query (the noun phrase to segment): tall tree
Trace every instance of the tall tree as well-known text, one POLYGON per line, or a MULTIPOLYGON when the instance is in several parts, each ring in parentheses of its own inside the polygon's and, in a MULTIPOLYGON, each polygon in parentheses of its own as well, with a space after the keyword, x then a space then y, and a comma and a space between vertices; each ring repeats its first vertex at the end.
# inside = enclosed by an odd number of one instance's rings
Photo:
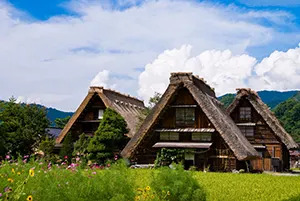
POLYGON ((128 132, 127 128, 127 124, 123 117, 115 111, 113 109, 107 108, 103 114, 103 118, 96 132, 95 131, 95 136, 91 139, 88 146, 88 150, 90 154, 90 159, 96 160, 102 163, 109 159, 113 159, 114 153, 120 151, 125 145, 127 141, 127 137, 124 135, 128 132))
MULTIPOLYGON (((12 98, 8 101, 10 102, 0 104, 0 129, 2 140, 2 152, 10 152, 13 156, 29 154, 33 153, 34 149, 38 147, 38 145, 42 138, 46 136, 45 130, 49 125, 49 121, 46 116, 46 112, 45 108, 41 108, 34 104, 29 105, 23 104, 17 104, 16 99, 12 98)), ((1 150, 1 144, 0 147, 1 150)))
POLYGON ((62 130, 67 123, 71 117, 69 116, 68 116, 64 118, 57 118, 54 120, 56 128, 57 127, 58 128, 62 128, 62 130))

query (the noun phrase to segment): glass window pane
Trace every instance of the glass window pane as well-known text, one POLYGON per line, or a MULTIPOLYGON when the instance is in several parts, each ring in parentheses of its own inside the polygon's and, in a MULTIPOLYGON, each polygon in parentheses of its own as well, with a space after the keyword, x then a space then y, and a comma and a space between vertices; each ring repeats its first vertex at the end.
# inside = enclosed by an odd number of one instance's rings
POLYGON ((170 133, 169 138, 170 140, 174 141, 178 141, 179 139, 179 133, 170 133))

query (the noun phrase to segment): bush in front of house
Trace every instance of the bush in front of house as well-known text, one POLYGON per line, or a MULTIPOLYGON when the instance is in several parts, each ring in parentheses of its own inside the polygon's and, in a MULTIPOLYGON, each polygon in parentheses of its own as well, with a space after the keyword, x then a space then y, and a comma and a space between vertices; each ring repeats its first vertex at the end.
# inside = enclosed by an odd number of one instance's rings
POLYGON ((157 196, 162 200, 179 201, 206 201, 206 194, 204 189, 192 175, 192 172, 188 171, 185 171, 181 165, 172 164, 172 169, 165 167, 159 168, 157 172, 155 172, 152 180, 151 185, 156 192, 157 196))
POLYGON ((123 117, 113 109, 107 108, 104 113, 103 117, 97 130, 94 137, 90 140, 87 149, 89 153, 89 159, 93 160, 102 164, 109 160, 113 160, 115 153, 113 153, 123 149, 129 139, 124 135, 128 132, 127 128, 127 124, 123 117))

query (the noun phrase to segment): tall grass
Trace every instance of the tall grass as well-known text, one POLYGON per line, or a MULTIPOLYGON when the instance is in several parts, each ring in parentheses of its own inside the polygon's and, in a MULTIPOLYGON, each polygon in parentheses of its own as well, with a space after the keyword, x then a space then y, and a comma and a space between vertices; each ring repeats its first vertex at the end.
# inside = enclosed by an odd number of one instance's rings
POLYGON ((0 200, 4 201, 8 195, 9 200, 25 200, 27 199, 47 201, 54 200, 66 201, 97 200, 106 201, 157 200, 209 200, 271 200, 299 200, 300 190, 300 177, 276 176, 261 174, 244 174, 192 172, 184 171, 181 167, 174 170, 166 168, 158 169, 129 169, 122 161, 110 167, 82 168, 76 164, 69 165, 51 165, 45 162, 37 162, 31 161, 27 163, 20 161, 12 163, 5 162, 0 167, 0 200), (34 175, 29 175, 30 170, 34 172, 34 175))

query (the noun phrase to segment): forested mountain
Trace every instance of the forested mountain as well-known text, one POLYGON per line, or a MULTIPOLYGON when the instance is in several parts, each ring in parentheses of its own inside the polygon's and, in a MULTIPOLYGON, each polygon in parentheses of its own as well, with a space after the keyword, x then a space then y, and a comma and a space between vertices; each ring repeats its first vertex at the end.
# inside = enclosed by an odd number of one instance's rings
POLYGON ((294 95, 294 96, 279 104, 273 110, 278 119, 281 121, 287 132, 291 134, 294 139, 299 143, 300 143, 300 92, 294 95))
MULTIPOLYGON (((266 103, 270 108, 274 108, 280 103, 295 95, 298 91, 288 91, 284 92, 274 91, 269 91, 263 90, 265 91, 258 91, 258 95, 260 96, 264 103, 266 103)), ((235 96, 235 94, 226 94, 220 97, 219 98, 219 99, 224 105, 226 107, 232 102, 235 96)))
MULTIPOLYGON (((47 116, 48 119, 50 120, 51 126, 56 126, 54 121, 56 120, 54 119, 60 118, 62 119, 73 115, 73 112, 66 112, 58 110, 54 108, 49 107, 49 108, 45 106, 41 105, 38 104, 38 107, 46 108, 47 116)), ((6 102, 1 100, 0 100, 0 102, 6 102)))

